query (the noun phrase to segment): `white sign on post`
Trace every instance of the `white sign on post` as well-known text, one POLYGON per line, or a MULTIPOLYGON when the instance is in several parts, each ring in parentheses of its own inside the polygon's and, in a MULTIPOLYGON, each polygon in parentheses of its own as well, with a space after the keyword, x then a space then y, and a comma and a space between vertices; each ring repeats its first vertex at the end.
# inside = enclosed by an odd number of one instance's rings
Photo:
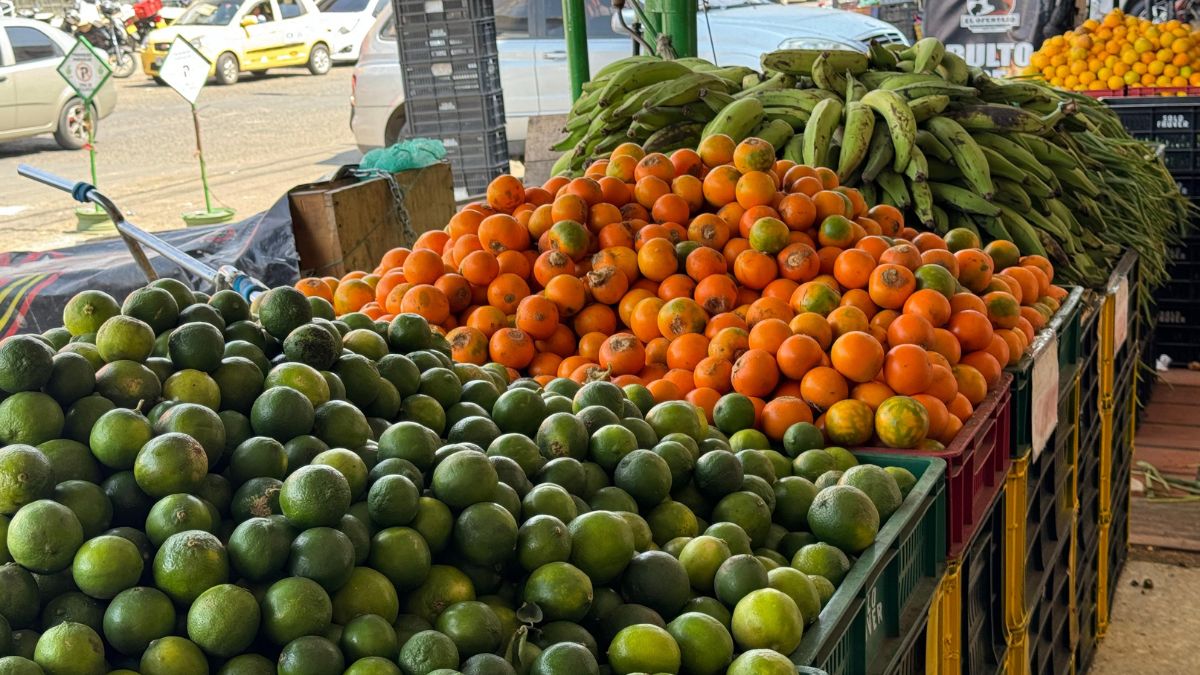
POLYGON ((1116 354, 1121 348, 1126 340, 1128 334, 1129 312, 1129 298, 1130 288, 1128 276, 1123 276, 1119 281, 1115 295, 1114 322, 1114 342, 1113 353, 1116 354))
POLYGON ((1031 394, 1032 440, 1032 463, 1037 461, 1058 423, 1059 375, 1058 350, 1058 337, 1053 335, 1035 357, 1032 373, 1031 394))
POLYGON ((177 35, 163 61, 159 71, 159 77, 193 105, 197 98, 207 80, 211 64, 189 41, 177 35))
POLYGON ((57 68, 59 73, 78 94, 82 98, 86 101, 90 101, 94 95, 107 80, 111 73, 111 69, 104 59, 91 48, 84 39, 80 38, 71 49, 57 68))

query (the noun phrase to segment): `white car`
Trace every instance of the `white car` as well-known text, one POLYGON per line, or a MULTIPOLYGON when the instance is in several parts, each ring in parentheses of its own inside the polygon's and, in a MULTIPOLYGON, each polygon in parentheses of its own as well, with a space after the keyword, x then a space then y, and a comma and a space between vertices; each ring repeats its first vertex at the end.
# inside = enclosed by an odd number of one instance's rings
MULTIPOLYGON (((75 44, 75 39, 43 22, 16 18, 0 18, 0 141, 11 140, 53 132, 57 144, 66 149, 79 149, 87 142, 84 103, 56 71, 66 54, 75 44)), ((107 82, 93 96, 93 123, 111 113, 115 106, 117 97, 115 84, 107 82)))
POLYGON ((354 63, 359 59, 360 49, 366 35, 385 6, 390 5, 390 0, 320 0, 321 22, 328 32, 333 61, 337 63, 354 63))
MULTIPOLYGON (((904 35, 890 24, 850 11, 806 6, 784 6, 761 0, 709 0, 710 11, 700 13, 697 20, 698 55, 723 65, 742 65, 758 69, 761 54, 778 48, 845 49, 865 51, 869 42, 909 44, 904 35)), ((512 155, 522 155, 529 117, 567 113, 571 103, 561 0, 495 0, 495 19, 507 137, 512 155)), ((390 4, 380 14, 366 38, 352 80, 350 125, 360 150, 390 146, 406 133, 407 116, 395 25, 390 4)), ((631 53, 631 39, 613 29, 612 6, 606 2, 586 3, 589 65, 592 72, 631 53)))
POLYGON ((174 24, 152 31, 147 37, 142 59, 144 72, 157 80, 158 71, 176 36, 183 36, 211 62, 210 74, 220 84, 234 84, 242 71, 261 73, 271 68, 305 65, 315 76, 327 73, 332 65, 331 52, 318 8, 312 0, 195 0, 174 24))

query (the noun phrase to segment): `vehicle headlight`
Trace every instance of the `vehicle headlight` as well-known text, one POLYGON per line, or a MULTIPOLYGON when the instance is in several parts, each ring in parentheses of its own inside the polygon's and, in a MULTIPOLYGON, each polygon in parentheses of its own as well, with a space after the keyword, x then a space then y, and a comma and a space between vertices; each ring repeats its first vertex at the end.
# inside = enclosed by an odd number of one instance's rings
POLYGON ((828 50, 840 50, 861 51, 860 47, 851 43, 843 42, 824 37, 817 37, 801 37, 789 38, 782 41, 778 48, 783 49, 828 50))

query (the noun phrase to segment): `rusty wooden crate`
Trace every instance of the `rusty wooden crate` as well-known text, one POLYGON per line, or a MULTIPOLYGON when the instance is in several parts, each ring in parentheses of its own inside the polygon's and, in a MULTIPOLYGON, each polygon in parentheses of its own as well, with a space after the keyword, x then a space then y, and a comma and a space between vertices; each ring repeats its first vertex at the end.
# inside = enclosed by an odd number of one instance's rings
MULTIPOLYGON (((350 270, 373 270, 383 255, 392 248, 412 245, 412 235, 406 236, 401 213, 389 182, 383 177, 362 180, 349 175, 322 182, 298 186, 289 191, 289 200, 300 270, 303 276, 341 276, 350 270)), ((420 169, 394 174, 413 235, 443 227, 456 212, 450 164, 443 162, 420 169)))

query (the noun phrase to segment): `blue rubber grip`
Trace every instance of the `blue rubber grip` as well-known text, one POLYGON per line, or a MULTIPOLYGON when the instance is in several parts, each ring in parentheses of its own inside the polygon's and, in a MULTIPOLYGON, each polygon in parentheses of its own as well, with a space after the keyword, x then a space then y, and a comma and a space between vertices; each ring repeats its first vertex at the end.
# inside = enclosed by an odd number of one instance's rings
POLYGON ((248 300, 255 291, 263 291, 268 290, 249 276, 239 274, 232 282, 231 286, 234 291, 248 300))
POLYGON ((73 199, 82 203, 88 201, 87 196, 88 192, 94 189, 94 186, 83 181, 76 183, 71 192, 73 199))

